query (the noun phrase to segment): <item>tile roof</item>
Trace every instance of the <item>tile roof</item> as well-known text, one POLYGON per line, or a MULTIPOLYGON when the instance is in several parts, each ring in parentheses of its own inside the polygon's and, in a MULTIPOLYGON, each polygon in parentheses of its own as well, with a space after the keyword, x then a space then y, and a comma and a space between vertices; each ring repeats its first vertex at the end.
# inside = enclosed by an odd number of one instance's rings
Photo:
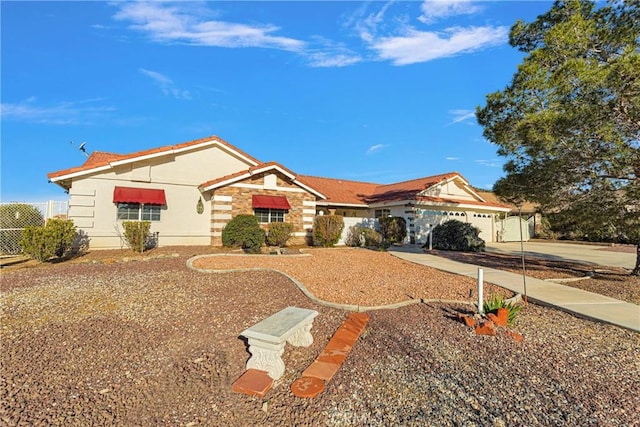
POLYGON ((379 184, 329 178, 302 175, 298 175, 298 179, 326 196, 325 202, 329 204, 358 205, 363 206, 367 204, 366 200, 374 191, 379 184))
POLYGON ((419 193, 444 181, 458 177, 466 183, 466 180, 457 171, 390 184, 381 184, 299 175, 298 179, 327 196, 325 203, 335 205, 368 205, 378 203, 407 200, 413 200, 419 202, 426 202, 452 204, 472 205, 504 208, 509 206, 496 201, 488 201, 461 199, 450 197, 420 196, 419 193))
POLYGON ((458 176, 463 179, 459 173, 455 172, 431 176, 390 184, 377 186, 374 192, 367 199, 367 203, 375 203, 411 199, 415 199, 419 193, 426 189, 452 178, 458 176))
POLYGON ((257 165, 260 161, 243 152, 227 142, 216 136, 211 136, 182 143, 155 148, 136 152, 124 155, 120 154, 100 152, 94 152, 83 165, 63 170, 52 172, 47 175, 49 179, 86 171, 87 172, 98 167, 107 166, 112 162, 116 161, 131 160, 155 154, 169 153, 173 151, 186 149, 207 142, 215 142, 246 158, 257 165))
POLYGON ((285 175, 294 181, 300 186, 319 197, 324 199, 326 196, 314 187, 303 180, 293 172, 287 168, 276 162, 267 162, 258 164, 246 169, 208 181, 204 183, 200 184, 198 188, 202 191, 206 191, 230 184, 244 179, 256 173, 266 172, 270 170, 278 170, 285 175))
POLYGON ((235 177, 236 178, 242 177, 246 175, 252 175, 257 172, 258 173, 262 171, 274 168, 278 168, 282 170, 287 174, 294 177, 297 175, 285 167, 276 162, 272 162, 260 163, 258 164, 231 174, 226 175, 206 182, 199 185, 200 190, 205 188, 214 186, 217 184, 229 181, 233 181, 235 177))
POLYGON ((325 200, 319 201, 319 204, 367 206, 374 203, 379 203, 406 200, 426 201, 438 203, 449 203, 479 205, 498 207, 510 207, 499 201, 493 193, 472 189, 481 197, 485 198, 486 202, 429 196, 419 196, 419 193, 444 181, 457 177, 468 183, 459 173, 453 172, 389 184, 382 184, 304 175, 298 175, 276 162, 263 163, 216 136, 211 136, 178 144, 140 151, 129 154, 120 154, 96 151, 91 154, 81 166, 50 173, 46 176, 62 185, 68 185, 60 181, 66 176, 78 173, 89 172, 95 169, 109 167, 111 163, 136 159, 156 154, 169 153, 190 148, 208 142, 213 142, 226 147, 237 155, 242 157, 254 164, 247 169, 200 184, 199 189, 216 187, 218 183, 224 185, 241 179, 245 176, 276 168, 296 180, 298 184, 325 200))

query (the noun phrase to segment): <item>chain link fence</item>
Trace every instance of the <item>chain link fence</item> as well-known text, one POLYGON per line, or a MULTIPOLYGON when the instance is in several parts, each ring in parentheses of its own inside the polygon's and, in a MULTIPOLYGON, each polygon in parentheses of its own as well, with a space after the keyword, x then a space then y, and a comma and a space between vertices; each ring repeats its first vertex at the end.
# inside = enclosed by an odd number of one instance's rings
POLYGON ((0 256, 14 255, 20 253, 21 249, 19 243, 22 237, 22 231, 28 226, 42 226, 49 218, 57 218, 66 219, 68 212, 68 201, 52 201, 45 202, 0 202, 0 256))

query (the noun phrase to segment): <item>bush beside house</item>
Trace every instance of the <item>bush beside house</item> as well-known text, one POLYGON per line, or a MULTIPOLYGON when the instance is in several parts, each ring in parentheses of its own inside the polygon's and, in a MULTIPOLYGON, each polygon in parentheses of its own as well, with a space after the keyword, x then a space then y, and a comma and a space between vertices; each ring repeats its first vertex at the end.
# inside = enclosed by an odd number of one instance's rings
POLYGON ((395 216, 393 217, 382 217, 378 219, 379 227, 383 242, 388 245, 396 243, 402 243, 406 236, 406 220, 402 217, 395 216))
MULTIPOLYGON (((437 225, 433 230, 432 241, 432 245, 433 249, 456 251, 475 252, 481 252, 485 250, 485 241, 479 237, 480 230, 470 224, 455 220, 450 220, 442 224, 437 225)), ((424 244, 423 248, 428 246, 424 244)))
POLYGON ((225 247, 239 247, 250 253, 259 253, 265 242, 265 232, 260 226, 257 218, 253 215, 245 214, 235 216, 222 230, 222 242, 225 247))
POLYGON ((267 239, 267 244, 271 246, 279 246, 277 247, 285 246, 292 236, 293 232, 293 226, 291 223, 281 222, 273 222, 268 224, 267 239))
POLYGON ((331 247, 338 243, 340 239, 342 231, 344 227, 344 221, 342 215, 324 215, 314 217, 313 230, 313 243, 318 246, 331 247))
POLYGON ((76 228, 72 220, 53 219, 49 219, 44 226, 29 226, 24 229, 19 244, 24 254, 37 261, 44 262, 55 256, 59 258, 65 255, 71 249, 77 234, 76 228))

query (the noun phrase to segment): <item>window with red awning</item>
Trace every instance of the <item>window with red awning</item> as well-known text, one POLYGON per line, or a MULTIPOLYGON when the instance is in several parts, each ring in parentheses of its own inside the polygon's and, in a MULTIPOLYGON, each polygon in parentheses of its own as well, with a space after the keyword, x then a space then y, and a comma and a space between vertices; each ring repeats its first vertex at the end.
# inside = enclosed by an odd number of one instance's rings
POLYGON ((156 205, 166 205, 166 200, 164 190, 160 189, 150 189, 126 187, 122 187, 116 186, 114 189, 113 203, 134 203, 156 205))
POLYGON ((286 197, 282 196, 258 195, 252 195, 252 205, 255 210, 256 208, 263 209, 276 209, 287 210, 292 209, 286 197))

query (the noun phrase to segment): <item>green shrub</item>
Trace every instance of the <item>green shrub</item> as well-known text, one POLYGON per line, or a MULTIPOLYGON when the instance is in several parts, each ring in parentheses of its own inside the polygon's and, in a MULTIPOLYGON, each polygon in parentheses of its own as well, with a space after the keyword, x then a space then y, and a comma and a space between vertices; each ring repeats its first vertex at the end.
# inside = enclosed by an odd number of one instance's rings
POLYGON ((265 242, 265 231, 260 226, 257 219, 254 215, 243 214, 235 216, 222 230, 222 242, 225 247, 240 247, 250 253, 259 253, 261 248, 265 242))
POLYGON ((43 215, 37 208, 29 204, 21 203, 12 203, 0 206, 0 254, 15 254, 20 253, 22 249, 19 243, 23 237, 22 233, 23 229, 29 226, 39 227, 44 226, 45 222, 43 215))
POLYGON ((483 301, 483 311, 485 315, 489 313, 497 314, 498 308, 505 308, 509 311, 507 324, 511 325, 515 319, 522 306, 506 302, 500 295, 496 295, 491 298, 483 301))
POLYGON ((126 243, 133 251, 142 253, 145 249, 150 235, 150 231, 151 221, 123 221, 122 224, 124 231, 124 238, 126 243))
POLYGON ((353 225, 348 229, 347 234, 345 240, 345 245, 352 247, 358 247, 362 246, 364 240, 363 235, 362 227, 358 225, 353 225))
POLYGON ((383 241, 382 236, 379 232, 373 229, 366 227, 362 228, 362 232, 364 239, 364 243, 365 247, 377 247, 381 246, 383 241))
POLYGON ((313 231, 313 236, 314 244, 326 247, 334 246, 339 240, 344 226, 344 221, 342 215, 325 215, 321 216, 316 216, 314 220, 313 231))
POLYGON ((293 226, 291 223, 281 222, 273 222, 268 225, 267 239, 267 243, 271 246, 286 246, 287 241, 292 237, 293 230, 293 226))
POLYGON ((54 254, 58 257, 64 256, 71 248, 77 235, 77 230, 72 220, 66 220, 53 218, 48 220, 45 227, 54 247, 54 254))
POLYGON ((46 261, 54 256, 61 257, 70 249, 77 235, 76 228, 71 220, 51 219, 43 226, 28 226, 23 230, 22 237, 19 243, 24 254, 35 260, 42 262, 46 261))
MULTIPOLYGON (((485 250, 485 241, 479 237, 480 230, 469 223, 465 223, 457 220, 450 220, 442 224, 437 225, 432 232, 432 245, 433 249, 448 250, 455 251, 480 252, 485 250)), ((427 245, 422 246, 427 248, 427 245)))
POLYGON ((382 217, 378 218, 378 222, 380 230, 380 234, 382 235, 382 240, 388 244, 398 243, 402 243, 406 236, 406 221, 403 217, 399 217, 382 217))

